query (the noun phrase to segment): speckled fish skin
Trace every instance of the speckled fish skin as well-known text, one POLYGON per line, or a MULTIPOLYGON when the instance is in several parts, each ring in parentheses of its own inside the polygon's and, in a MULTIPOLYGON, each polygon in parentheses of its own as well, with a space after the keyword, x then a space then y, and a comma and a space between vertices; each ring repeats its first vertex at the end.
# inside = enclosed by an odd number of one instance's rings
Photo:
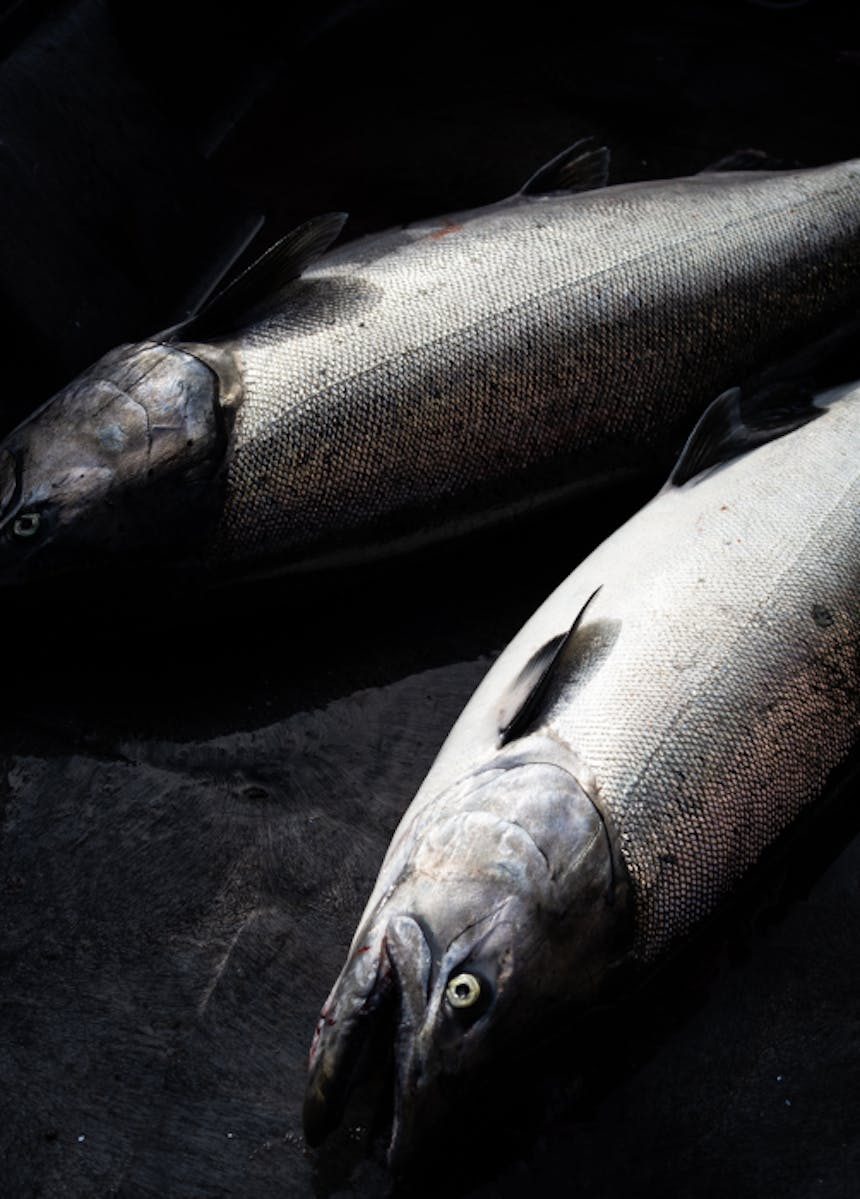
POLYGON ((342 974, 328 999, 312 1050, 307 1110, 308 1136, 318 1141, 337 1119, 346 1095, 341 1071, 386 996, 406 994, 395 1044, 398 1073, 393 1150, 406 1155, 422 1136, 426 1108, 449 1072, 462 1077, 540 1024, 554 1002, 573 1018, 630 976, 651 967, 713 912, 800 814, 824 794, 857 745, 860 713, 860 383, 821 395, 812 421, 680 486, 669 486, 591 554, 545 602, 497 660, 458 720, 392 840, 342 974), (457 943, 462 931, 492 919, 499 897, 498 874, 514 831, 521 833, 509 880, 519 919, 496 932, 492 955, 457 943), (557 642, 583 613, 535 694, 539 699, 503 746, 510 702, 544 647, 557 642), (480 978, 489 995, 478 1020, 464 1023, 445 1001, 451 976, 466 971, 480 978), (420 930, 425 949, 405 960, 400 944, 408 920, 420 930), (545 856, 544 868, 527 849, 529 842, 545 856))
MULTIPOLYGON (((565 495, 591 495, 599 485, 650 472, 670 456, 710 397, 856 307, 860 299, 860 162, 807 170, 714 173, 576 192, 523 193, 496 205, 364 238, 324 254, 342 224, 336 213, 307 224, 286 239, 296 256, 269 257, 286 275, 248 273, 269 292, 238 291, 248 303, 214 325, 212 308, 148 342, 113 350, 0 443, 0 582, 20 581, 116 555, 147 565, 179 564, 212 578, 239 577, 366 559, 477 526, 565 495), (170 441, 169 464, 158 445, 170 441)), ((583 184, 545 168, 540 185, 583 184)), ((572 166, 601 156, 573 151, 572 166)))
POLYGON ((759 364, 779 345, 860 295, 860 164, 853 162, 823 168, 775 173, 738 172, 624 185, 580 194, 530 197, 356 241, 330 253, 298 282, 279 310, 230 341, 243 381, 225 507, 207 553, 216 561, 312 557, 445 532, 560 490, 586 489, 611 472, 653 464, 654 454, 670 454, 712 396, 759 364))

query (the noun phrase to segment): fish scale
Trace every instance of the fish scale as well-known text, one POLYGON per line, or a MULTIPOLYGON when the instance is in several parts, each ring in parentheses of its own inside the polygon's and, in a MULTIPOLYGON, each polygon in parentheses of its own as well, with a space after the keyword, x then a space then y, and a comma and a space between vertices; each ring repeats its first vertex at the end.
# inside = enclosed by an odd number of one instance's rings
POLYGON ((853 163, 807 171, 725 174, 629 185, 573 196, 529 197, 362 240, 331 252, 305 274, 279 308, 224 343, 239 359, 244 397, 238 409, 223 514, 207 550, 213 561, 320 554, 433 531, 479 519, 490 487, 500 506, 533 503, 542 489, 574 488, 583 481, 582 463, 598 445, 601 465, 665 445, 667 425, 678 430, 719 388, 741 376, 790 329, 820 318, 857 291, 860 274, 860 167, 853 163))
MULTIPOLYGON (((785 827, 816 797, 858 736, 860 618, 860 393, 854 391, 811 424, 684 488, 667 490, 608 540, 561 586, 507 650, 484 688, 499 687, 511 659, 521 661, 551 627, 564 626, 595 587, 601 589, 588 611, 589 622, 618 631, 605 658, 593 671, 559 678, 538 725, 575 750, 620 834, 621 852, 633 882, 637 911, 636 956, 654 960, 714 907, 785 827)), ((421 790, 417 802, 439 791, 449 773, 461 770, 470 747, 471 705, 421 790)), ((487 701, 483 688, 473 702, 476 711, 487 701)))
POLYGON ((860 719, 860 383, 811 398, 800 389, 771 399, 726 392, 703 415, 665 489, 601 545, 552 593, 497 660, 460 716, 392 839, 344 966, 325 1006, 328 1022, 313 1043, 304 1117, 308 1139, 319 1141, 340 1118, 357 1054, 394 993, 398 1000, 391 1160, 400 1162, 433 1127, 447 1086, 478 1074, 562 1013, 570 1027, 666 955, 722 903, 800 816, 826 795, 854 762, 860 719))
POLYGON ((346 217, 340 212, 313 218, 280 240, 188 320, 143 342, 116 347, 0 442, 0 584, 126 566, 149 572, 153 566, 214 582, 360 563, 488 526, 561 500, 589 503, 612 489, 618 497, 664 470, 707 403, 724 388, 767 371, 771 377, 828 368, 860 322, 860 162, 780 172, 731 171, 605 187, 609 152, 580 142, 537 173, 517 195, 494 205, 373 235, 332 250, 346 217))

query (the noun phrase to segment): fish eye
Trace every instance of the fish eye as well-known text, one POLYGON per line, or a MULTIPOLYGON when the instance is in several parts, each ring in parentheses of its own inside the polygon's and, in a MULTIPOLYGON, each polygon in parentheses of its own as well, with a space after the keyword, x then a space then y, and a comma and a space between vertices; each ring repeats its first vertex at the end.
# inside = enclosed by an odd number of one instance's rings
POLYGON ((36 535, 39 530, 41 523, 41 515, 37 512, 28 512, 20 515, 16 518, 12 526, 12 532, 14 536, 20 539, 29 539, 36 535))
POLYGON ((481 984, 478 978, 470 973, 461 973, 451 978, 447 984, 446 997, 451 1006, 457 1009, 472 1008, 481 997, 481 984))

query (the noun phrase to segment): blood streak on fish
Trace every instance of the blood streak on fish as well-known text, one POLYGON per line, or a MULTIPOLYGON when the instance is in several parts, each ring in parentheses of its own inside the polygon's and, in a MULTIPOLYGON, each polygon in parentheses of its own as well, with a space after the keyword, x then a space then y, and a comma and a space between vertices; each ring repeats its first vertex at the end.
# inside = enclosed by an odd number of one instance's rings
POLYGON ((451 222, 441 228, 433 231, 428 235, 434 239, 438 239, 455 232, 462 230, 464 225, 451 222))

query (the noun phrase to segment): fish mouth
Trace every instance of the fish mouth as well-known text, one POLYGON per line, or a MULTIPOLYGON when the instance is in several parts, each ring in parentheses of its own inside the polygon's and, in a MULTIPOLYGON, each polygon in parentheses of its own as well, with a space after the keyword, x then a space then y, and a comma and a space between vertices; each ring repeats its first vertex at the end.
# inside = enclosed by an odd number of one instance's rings
POLYGON ((312 1148, 320 1145, 341 1122, 347 1102, 360 1073, 361 1060, 383 1020, 382 1015, 391 1008, 393 977, 383 938, 359 946, 355 949, 322 1008, 312 1040, 309 1057, 309 1071, 302 1116, 305 1139, 312 1148))
POLYGON ((444 951, 417 917, 402 912, 389 917, 372 951, 361 945, 352 955, 323 1008, 311 1048, 309 1076, 303 1112, 305 1136, 309 1145, 318 1146, 340 1122, 355 1089, 366 1098, 368 1089, 377 1083, 376 1108, 369 1123, 382 1132, 382 1120, 391 1116, 386 1157, 393 1175, 402 1177, 431 1162, 426 1148, 432 1143, 434 1131, 447 1126, 462 1091, 463 1038, 466 1027, 477 1028, 503 983, 498 975, 490 985, 488 971, 482 971, 488 998, 464 1024, 457 1021, 447 1036, 440 1026, 440 1007, 455 965, 462 957, 464 940, 477 949, 501 927, 509 926, 507 899, 465 929, 444 951), (384 1094, 378 1091, 384 1076, 384 1094))
MULTIPOLYGON (((389 919, 384 934, 369 945, 359 945, 352 955, 322 1009, 312 1041, 307 1085, 303 1108, 303 1125, 306 1142, 312 1147, 318 1147, 340 1123, 353 1092, 370 1070, 390 1064, 393 1039, 394 1062, 392 1123, 388 1149, 388 1164, 393 1167, 405 1161, 415 1125, 416 1092, 426 1092, 426 1080, 422 1077, 420 1028, 426 1013, 432 966, 432 948, 417 919, 402 913, 389 919)), ((388 1070, 386 1081, 390 1099, 391 1074, 388 1070)))

